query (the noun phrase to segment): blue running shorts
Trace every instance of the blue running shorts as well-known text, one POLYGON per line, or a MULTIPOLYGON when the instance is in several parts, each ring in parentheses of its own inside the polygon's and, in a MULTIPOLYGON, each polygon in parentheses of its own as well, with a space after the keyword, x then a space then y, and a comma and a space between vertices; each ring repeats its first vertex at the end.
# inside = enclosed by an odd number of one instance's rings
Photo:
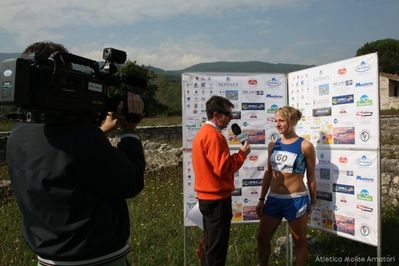
POLYGON ((303 192, 290 194, 278 194, 271 192, 268 195, 264 208, 263 213, 268 215, 279 218, 284 218, 289 221, 302 217, 307 212, 310 207, 310 203, 309 198, 307 191, 303 192))

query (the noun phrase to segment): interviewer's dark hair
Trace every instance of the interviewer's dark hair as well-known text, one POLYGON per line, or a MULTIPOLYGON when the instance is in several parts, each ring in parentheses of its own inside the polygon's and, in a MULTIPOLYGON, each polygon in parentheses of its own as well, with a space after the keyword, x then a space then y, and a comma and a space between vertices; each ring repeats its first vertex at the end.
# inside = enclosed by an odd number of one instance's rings
POLYGON ((215 96, 217 95, 213 96, 206 102, 206 108, 207 118, 209 119, 213 118, 213 113, 215 112, 222 113, 227 111, 225 110, 229 107, 234 108, 234 105, 226 98, 219 96, 215 96))
POLYGON ((27 58, 30 54, 34 53, 40 56, 47 58, 53 53, 57 51, 68 53, 68 50, 61 44, 56 43, 49 41, 40 41, 42 42, 37 42, 30 45, 25 49, 21 55, 22 58, 27 58))

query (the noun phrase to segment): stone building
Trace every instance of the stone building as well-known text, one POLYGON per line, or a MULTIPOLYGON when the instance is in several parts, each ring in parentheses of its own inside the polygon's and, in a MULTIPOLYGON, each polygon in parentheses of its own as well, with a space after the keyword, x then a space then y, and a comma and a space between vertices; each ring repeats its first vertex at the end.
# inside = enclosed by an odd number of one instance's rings
POLYGON ((391 74, 382 72, 381 71, 379 75, 380 103, 380 109, 383 110, 387 110, 392 108, 395 109, 399 109, 399 75, 391 74))

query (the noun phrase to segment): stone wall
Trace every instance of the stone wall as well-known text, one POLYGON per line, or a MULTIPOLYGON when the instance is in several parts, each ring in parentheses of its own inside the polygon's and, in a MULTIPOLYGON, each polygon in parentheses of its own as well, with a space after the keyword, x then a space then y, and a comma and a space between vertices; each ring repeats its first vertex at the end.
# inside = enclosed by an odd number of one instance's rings
POLYGON ((141 139, 146 140, 150 140, 153 142, 158 142, 165 143, 176 142, 176 140, 181 140, 182 138, 182 126, 180 125, 173 126, 166 126, 144 127, 139 127, 138 129, 138 133, 141 139))
MULTIPOLYGON (((381 117, 381 140, 383 144, 381 147, 381 162, 382 196, 382 204, 389 204, 398 206, 399 200, 399 119, 399 116, 381 117)), ((143 142, 147 164, 146 171, 155 171, 160 170, 164 167, 180 165, 182 162, 182 148, 174 148, 166 143, 176 143, 177 140, 182 138, 182 126, 172 126, 160 127, 143 127, 139 128, 139 134, 143 142)), ((6 136, 0 139, 0 163, 4 164, 5 158, 5 152, 6 136)))

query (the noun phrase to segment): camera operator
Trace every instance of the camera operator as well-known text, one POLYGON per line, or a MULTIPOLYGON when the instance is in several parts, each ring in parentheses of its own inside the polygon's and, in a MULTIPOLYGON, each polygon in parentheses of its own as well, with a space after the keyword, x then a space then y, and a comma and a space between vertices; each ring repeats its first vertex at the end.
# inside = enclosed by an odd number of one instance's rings
MULTIPOLYGON (((61 117, 54 123, 18 123, 12 131, 7 143, 7 160, 13 191, 22 214, 22 226, 24 239, 32 250, 38 257, 38 265, 129 265, 126 255, 130 249, 127 243, 130 234, 129 215, 126 200, 135 196, 144 188, 144 175, 145 163, 142 145, 135 132, 137 124, 126 121, 122 113, 123 106, 127 106, 128 113, 135 113, 142 117, 144 104, 138 95, 129 92, 126 102, 120 102, 116 111, 107 116, 100 128, 90 119, 83 116, 73 116, 61 117), (121 140, 117 147, 112 147, 105 134, 118 128, 122 129, 120 135, 121 140)), ((62 45, 49 42, 39 42, 27 47, 22 56, 32 53, 48 56, 55 51, 68 52, 62 45)))

